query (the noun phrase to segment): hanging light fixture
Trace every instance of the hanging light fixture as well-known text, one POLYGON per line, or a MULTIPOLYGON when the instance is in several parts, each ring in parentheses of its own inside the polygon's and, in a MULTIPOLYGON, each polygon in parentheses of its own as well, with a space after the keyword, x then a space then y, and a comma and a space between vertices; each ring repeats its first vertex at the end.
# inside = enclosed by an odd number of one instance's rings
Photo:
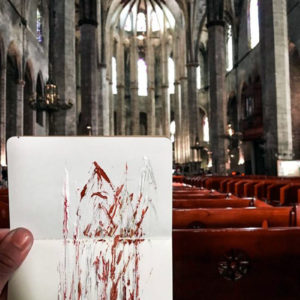
POLYGON ((66 104, 63 100, 61 103, 58 93, 57 85, 56 84, 52 78, 52 73, 50 65, 49 68, 49 78, 45 86, 44 92, 44 96, 40 96, 36 97, 32 96, 29 100, 29 104, 32 109, 39 111, 43 111, 54 112, 60 110, 65 110, 70 109, 73 105, 72 101, 70 99, 66 104))
POLYGON ((52 67, 54 62, 54 33, 53 27, 54 29, 53 10, 53 0, 49 2, 49 26, 51 29, 49 35, 49 78, 45 86, 44 95, 38 95, 37 97, 33 96, 29 99, 29 103, 30 107, 34 110, 41 111, 48 111, 49 113, 54 112, 60 110, 65 110, 69 109, 74 105, 70 99, 66 102, 67 101, 61 101, 58 93, 58 89, 54 79, 52 67))

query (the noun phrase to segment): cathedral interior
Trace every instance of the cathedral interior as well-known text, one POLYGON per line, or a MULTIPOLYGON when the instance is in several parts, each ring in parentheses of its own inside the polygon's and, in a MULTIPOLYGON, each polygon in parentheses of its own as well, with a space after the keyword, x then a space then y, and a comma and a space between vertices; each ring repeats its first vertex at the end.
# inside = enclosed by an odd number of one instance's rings
POLYGON ((54 0, 1 0, 0 7, 0 110, 1 165, 6 166, 6 141, 12 136, 34 135, 43 136, 53 135, 68 136, 80 135, 103 136, 165 136, 171 138, 173 145, 173 162, 186 174, 197 174, 204 172, 223 175, 233 173, 277 175, 278 160, 300 160, 300 154, 300 79, 300 6, 298 0, 275 0, 269 1, 247 0, 103 0, 62 1, 54 0))
MULTIPOLYGON (((300 291, 300 73, 300 0, 0 0, 0 162, 3 176, 7 178, 7 140, 14 136, 154 136, 169 138, 172 142, 173 184, 169 199, 168 216, 170 240, 172 244, 171 283, 174 300, 217 299, 223 300, 284 299, 299 299, 300 291)), ((8 265, 10 251, 3 252, 10 225, 8 197, 14 196, 12 189, 0 180, 0 296, 2 300, 1 267, 8 265)), ((100 299, 151 299, 137 296, 139 285, 129 297, 126 293, 129 283, 118 277, 116 286, 122 283, 122 289, 112 297, 105 296, 100 299)), ((82 292, 80 284, 74 284, 68 299, 90 299, 82 292)), ((114 241, 128 238, 132 232, 126 228, 114 241)), ((47 207, 43 197, 39 197, 39 208, 34 207, 35 213, 47 207)), ((123 185, 112 199, 121 206, 119 198, 123 185)), ((94 223, 101 227, 102 219, 91 214, 94 223)), ((22 226, 26 227, 28 217, 25 213, 22 226)), ((117 260, 111 267, 113 280, 117 260)), ((143 210, 139 227, 149 207, 143 210)), ((113 210, 112 206, 106 210, 108 218, 113 210)), ((99 260, 91 263, 92 267, 99 266, 99 260)), ((132 273, 137 278, 136 267, 132 273)), ((97 193, 91 195, 93 202, 97 193)))

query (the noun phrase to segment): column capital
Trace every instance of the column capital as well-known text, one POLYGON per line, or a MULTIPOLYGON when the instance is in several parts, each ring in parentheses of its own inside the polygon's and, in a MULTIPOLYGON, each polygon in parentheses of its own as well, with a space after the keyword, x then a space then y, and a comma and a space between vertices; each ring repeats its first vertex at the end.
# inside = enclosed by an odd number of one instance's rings
POLYGON ((18 80, 17 84, 20 85, 25 86, 25 80, 21 79, 19 80, 18 80))
POLYGON ((83 18, 79 20, 78 24, 79 26, 86 25, 92 25, 96 27, 98 26, 98 22, 92 19, 87 18, 83 18))
POLYGON ((215 26, 220 26, 225 27, 225 21, 221 20, 215 20, 208 22, 206 25, 207 29, 208 28, 215 26))
POLYGON ((174 83, 174 85, 180 85, 180 80, 176 80, 174 83))
POLYGON ((161 88, 169 88, 169 85, 167 84, 163 84, 162 83, 161 88))
POLYGON ((120 89, 125 88, 125 85, 123 84, 118 84, 117 87, 117 89, 120 89))
POLYGON ((199 65, 199 63, 197 62, 189 62, 185 65, 188 67, 198 67, 199 65))

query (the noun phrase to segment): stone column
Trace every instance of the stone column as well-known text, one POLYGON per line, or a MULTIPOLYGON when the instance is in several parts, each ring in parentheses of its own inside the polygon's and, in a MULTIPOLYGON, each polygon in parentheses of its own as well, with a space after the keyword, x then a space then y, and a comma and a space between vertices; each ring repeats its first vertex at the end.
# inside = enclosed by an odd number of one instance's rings
POLYGON ((24 114, 23 116, 24 106, 24 91, 25 81, 23 80, 19 80, 17 84, 17 90, 16 109, 16 135, 18 136, 22 136, 23 134, 24 120, 23 122, 24 114))
POLYGON ((4 67, 0 66, 1 68, 1 73, 0 71, 1 76, 0 81, 0 128, 0 148, 1 146, 0 153, 0 164, 2 165, 6 165, 6 100, 6 72, 7 74, 6 67, 4 67))
POLYGON ((124 57, 124 46, 122 42, 123 38, 122 34, 121 33, 120 40, 117 45, 117 60, 116 58, 117 64, 117 100, 118 98, 117 107, 117 134, 120 135, 125 135, 126 116, 125 95, 125 83, 124 78, 125 80, 124 57))
MULTIPOLYGON (((55 127, 55 132, 52 134, 63 135, 76 135, 77 130, 76 121, 76 64, 75 41, 75 6, 73 1, 58 0, 54 0, 55 4, 53 8, 56 14, 55 19, 50 21, 50 24, 56 24, 51 30, 55 30, 51 35, 50 43, 54 43, 49 47, 53 47, 54 63, 54 78, 58 87, 58 91, 61 101, 67 103, 71 101, 73 104, 72 108, 67 110, 61 110, 55 113, 54 117, 55 127)), ((51 50, 49 55, 52 55, 51 50)), ((54 18, 52 15, 50 18, 54 18)))
POLYGON ((148 72, 148 106, 147 121, 148 135, 155 135, 155 131, 156 127, 155 122, 155 55, 150 36, 149 35, 147 39, 146 60, 148 72))
POLYGON ((262 68, 263 110, 264 135, 265 139, 265 170, 267 175, 277 175, 277 159, 287 160, 292 159, 293 155, 291 116, 291 105, 290 88, 289 65, 288 40, 287 18, 286 1, 278 0, 270 0, 268 1, 260 1, 260 38, 261 62, 262 68))
POLYGON ((99 67, 100 81, 100 89, 98 97, 99 101, 99 122, 98 126, 99 130, 98 134, 101 135, 107 136, 115 134, 114 133, 114 126, 113 121, 114 123, 113 112, 113 100, 111 108, 110 105, 107 85, 108 87, 106 76, 107 72, 107 68, 105 63, 101 63, 99 67), (112 115, 111 117, 111 113, 112 111, 112 115))
POLYGON ((130 50, 130 86, 131 94, 130 92, 131 108, 131 117, 132 131, 132 135, 138 135, 139 133, 139 111, 138 90, 137 63, 138 59, 137 52, 136 40, 136 36, 134 35, 131 41, 130 50))
POLYGON ((175 162, 181 163, 182 152, 181 145, 182 142, 181 137, 181 132, 182 130, 181 125, 182 121, 181 112, 181 92, 180 83, 179 81, 175 81, 174 86, 175 84, 175 122, 176 126, 175 139, 175 162))
POLYGON ((181 101, 182 113, 182 120, 181 125, 182 131, 181 129, 182 141, 182 150, 183 156, 182 154, 183 163, 188 163, 190 160, 190 149, 189 128, 189 123, 188 100, 188 90, 187 77, 183 77, 180 79, 181 85, 181 95, 182 103, 181 101))
MULTIPOLYGON (((196 140, 200 141, 198 133, 198 123, 199 125, 197 98, 197 71, 198 63, 196 62, 190 62, 187 64, 188 84, 188 97, 189 119, 189 130, 190 144, 191 146, 195 145, 196 141, 196 140)), ((191 149, 192 153, 191 154, 192 159, 193 157, 193 161, 198 161, 197 157, 196 152, 191 149)))
POLYGON ((115 121, 115 113, 114 115, 115 106, 114 95, 112 89, 112 81, 109 81, 108 86, 108 97, 109 101, 110 123, 111 135, 114 135, 116 130, 117 135, 118 133, 114 125, 115 121))
POLYGON ((79 23, 81 35, 80 45, 81 49, 81 73, 82 103, 82 112, 80 128, 80 134, 88 134, 87 126, 91 126, 91 135, 98 135, 98 112, 97 89, 97 63, 96 32, 97 28, 96 13, 96 4, 95 0, 89 1, 82 1, 80 2, 81 6, 81 14, 79 23))
POLYGON ((170 135, 170 98, 169 91, 168 70, 168 45, 166 39, 165 32, 162 38, 162 40, 161 50, 162 54, 161 58, 162 70, 162 83, 161 87, 162 107, 162 121, 163 135, 167 137, 171 136, 170 135))
POLYGON ((210 20, 207 25, 208 29, 208 52, 209 80, 210 90, 209 88, 210 96, 210 114, 209 118, 210 134, 210 141, 212 156, 213 170, 213 174, 226 175, 226 152, 225 150, 226 146, 224 137, 225 131, 226 102, 225 99, 225 53, 224 49, 225 45, 224 36, 224 27, 225 23, 221 20, 210 20))

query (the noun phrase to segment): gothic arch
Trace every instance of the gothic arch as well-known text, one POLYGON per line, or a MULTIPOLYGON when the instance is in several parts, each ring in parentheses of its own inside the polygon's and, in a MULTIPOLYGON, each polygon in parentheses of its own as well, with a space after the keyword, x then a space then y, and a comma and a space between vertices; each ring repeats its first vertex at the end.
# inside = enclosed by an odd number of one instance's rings
POLYGON ((7 52, 6 82, 6 139, 18 134, 21 134, 21 129, 23 124, 19 124, 20 120, 17 112, 19 107, 18 104, 18 99, 20 96, 21 88, 23 88, 23 85, 21 69, 21 56, 18 50, 14 41, 12 41, 9 46, 7 52))
MULTIPOLYGON (((39 71, 37 76, 36 85, 36 97, 37 99, 45 97, 44 96, 44 83, 43 76, 41 71, 39 71)), ((36 123, 40 125, 40 126, 44 126, 44 115, 43 111, 37 111, 36 114, 36 123)))
POLYGON ((32 109, 31 109, 29 105, 29 101, 34 97, 35 91, 34 86, 35 88, 34 75, 33 65, 31 61, 32 60, 28 60, 26 64, 24 76, 25 85, 24 88, 24 96, 23 113, 24 117, 23 121, 24 123, 23 125, 24 135, 33 135, 34 131, 34 123, 33 118, 34 114, 32 109))
POLYGON ((294 159, 300 159, 300 120, 297 113, 300 111, 300 51, 294 43, 290 43, 289 47, 290 75, 291 99, 292 124, 293 144, 294 151, 295 155, 294 159))

